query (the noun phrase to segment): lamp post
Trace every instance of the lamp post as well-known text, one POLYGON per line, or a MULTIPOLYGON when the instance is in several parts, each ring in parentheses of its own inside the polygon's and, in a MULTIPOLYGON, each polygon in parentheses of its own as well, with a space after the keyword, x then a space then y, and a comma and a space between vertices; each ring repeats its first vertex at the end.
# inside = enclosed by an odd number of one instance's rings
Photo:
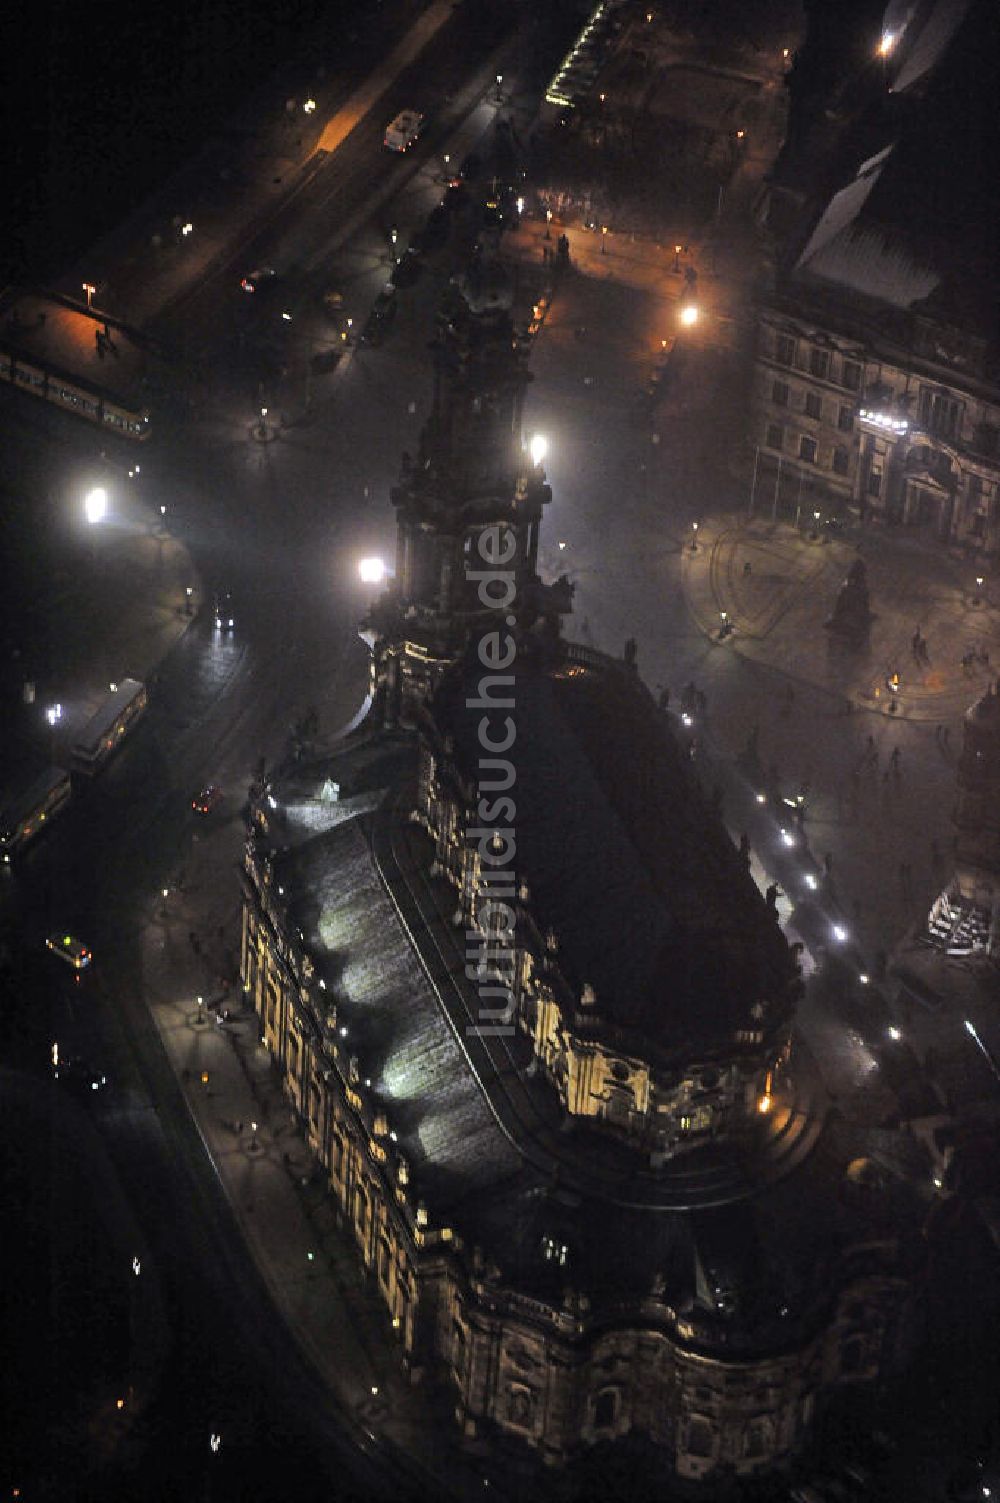
POLYGON ((45 716, 50 728, 50 762, 53 767, 56 765, 55 746, 56 727, 62 718, 62 703, 56 702, 46 708, 45 716))
POLYGON ((697 535, 699 527, 699 522, 696 520, 691 523, 692 533, 690 544, 690 549, 693 554, 697 551, 697 535))
POLYGON ((89 282, 82 282, 82 289, 86 294, 88 310, 92 308, 92 299, 96 292, 96 286, 89 282))
POLYGON ((984 583, 984 576, 978 574, 975 579, 976 591, 973 604, 978 607, 982 605, 982 594, 984 583))

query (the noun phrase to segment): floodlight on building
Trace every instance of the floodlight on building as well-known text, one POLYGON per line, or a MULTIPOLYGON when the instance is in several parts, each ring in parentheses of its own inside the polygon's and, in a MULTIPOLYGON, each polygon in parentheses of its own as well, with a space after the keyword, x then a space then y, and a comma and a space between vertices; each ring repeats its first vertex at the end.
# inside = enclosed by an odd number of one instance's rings
POLYGON ((882 34, 878 46, 878 55, 884 58, 890 54, 896 42, 896 37, 893 32, 887 31, 882 34))
POLYGON ((547 438, 541 434, 534 434, 531 439, 529 445, 529 451, 532 463, 534 467, 540 466, 547 454, 549 446, 547 438))
POLYGON ((896 416, 893 413, 876 409, 860 408, 858 415, 862 422, 883 430, 894 433, 905 433, 909 427, 909 420, 896 416))
POLYGON ((806 885, 813 891, 817 890, 818 886, 818 882, 816 876, 811 872, 805 874, 806 885))
POLYGON ((847 931, 842 925, 834 924, 831 931, 834 939, 839 943, 844 943, 848 936, 847 931))
POLYGON ((365 557, 359 562, 358 569, 359 577, 364 584, 379 584, 383 582, 387 573, 386 565, 380 557, 365 557))
POLYGON ((770 1094, 765 1092, 758 1100, 757 1105, 758 1112, 763 1115, 767 1115, 770 1111, 772 1106, 772 1098, 770 1094))
POLYGON ((860 972, 858 978, 860 985, 868 985, 870 982, 870 978, 868 974, 864 972, 860 972))
POLYGON ((789 848, 793 848, 796 844, 795 836, 783 826, 780 831, 781 839, 784 845, 789 848))
POLYGON ((685 327, 692 327, 698 322, 699 316, 699 310, 697 306, 693 304, 687 304, 681 310, 679 316, 680 323, 685 327))
POLYGON ((901 1030, 895 1025, 890 1025, 887 1029, 887 1034, 890 1040, 895 1041, 899 1041, 902 1036, 901 1030))

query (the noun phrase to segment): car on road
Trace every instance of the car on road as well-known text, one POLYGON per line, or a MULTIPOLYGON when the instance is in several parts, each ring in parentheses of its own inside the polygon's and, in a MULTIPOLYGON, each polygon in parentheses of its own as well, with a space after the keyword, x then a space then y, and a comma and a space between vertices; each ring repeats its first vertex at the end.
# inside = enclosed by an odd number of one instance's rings
POLYGON ((227 592, 216 595, 215 599, 214 622, 216 629, 223 632, 230 632, 235 630, 235 617, 231 592, 227 592))
POLYGON ((362 341, 374 347, 379 345, 395 319, 397 308, 395 287, 389 282, 376 298, 362 331, 362 341))
POLYGON ((59 1053, 58 1046, 54 1046, 52 1065, 54 1079, 62 1081, 73 1090, 90 1095, 107 1089, 108 1081, 105 1073, 80 1056, 69 1055, 64 1056, 59 1053))
POLYGON ((402 153, 408 150, 419 138, 423 131, 425 123, 424 115, 413 109, 404 109, 386 127, 384 138, 384 148, 397 153, 402 153))
POLYGON ((200 790, 192 800, 192 810, 205 817, 221 804, 224 796, 222 790, 218 785, 210 784, 200 790))
POLYGON ((240 285, 243 292, 247 294, 254 294, 271 290, 278 283, 278 275, 275 269, 271 267, 262 267, 252 271, 242 278, 240 285))
POLYGON ((48 936, 45 942, 47 949, 78 971, 88 967, 92 961, 92 953, 86 945, 71 933, 58 932, 48 936))

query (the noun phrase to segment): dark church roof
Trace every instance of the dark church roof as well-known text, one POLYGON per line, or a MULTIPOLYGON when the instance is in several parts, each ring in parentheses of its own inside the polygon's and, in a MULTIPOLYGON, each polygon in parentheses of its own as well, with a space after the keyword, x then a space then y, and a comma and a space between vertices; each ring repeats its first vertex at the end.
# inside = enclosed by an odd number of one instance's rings
MULTIPOLYGON (((690 765, 635 673, 621 665, 589 653, 587 662, 556 658, 547 665, 519 660, 513 688, 514 709, 496 712, 498 723, 510 712, 518 734, 509 756, 515 768, 517 875, 529 885, 531 910, 543 933, 553 929, 559 941, 558 966, 578 996, 586 983, 596 991, 596 1010, 603 1022, 637 1036, 668 1057, 732 1043, 735 1031, 750 1026, 754 1003, 768 1005, 768 1021, 786 1018, 795 993, 795 970, 787 946, 722 825, 702 794, 690 765)), ((480 673, 452 685, 434 704, 433 716, 443 734, 452 734, 464 775, 475 785, 481 752, 477 732, 482 710, 464 708, 474 698, 480 673)))

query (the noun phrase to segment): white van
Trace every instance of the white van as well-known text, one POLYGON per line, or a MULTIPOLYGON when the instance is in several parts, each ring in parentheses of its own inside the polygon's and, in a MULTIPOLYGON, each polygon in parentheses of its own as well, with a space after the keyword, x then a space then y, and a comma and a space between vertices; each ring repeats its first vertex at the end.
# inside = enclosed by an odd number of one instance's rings
POLYGON ((384 139, 385 148, 398 153, 404 152, 418 140, 424 128, 425 116, 411 108, 400 112, 386 128, 384 139))

